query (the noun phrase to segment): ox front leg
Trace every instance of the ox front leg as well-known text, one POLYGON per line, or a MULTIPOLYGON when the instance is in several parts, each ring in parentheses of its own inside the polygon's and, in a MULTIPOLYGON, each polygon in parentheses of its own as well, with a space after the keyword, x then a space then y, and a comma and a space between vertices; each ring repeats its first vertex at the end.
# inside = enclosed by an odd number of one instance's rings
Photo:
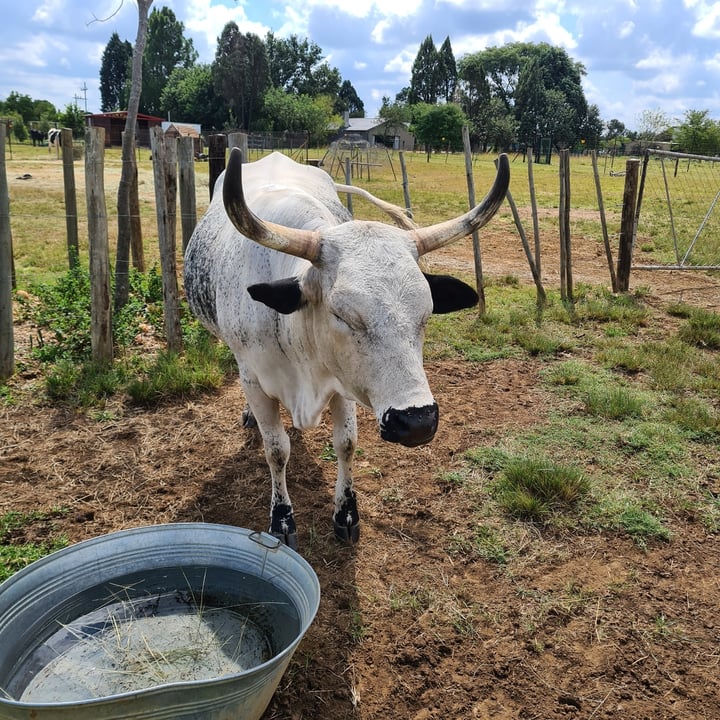
POLYGON ((355 492, 353 488, 352 467, 357 441, 357 427, 355 403, 336 395, 329 401, 333 420, 333 446, 338 460, 338 472, 335 493, 334 529, 336 537, 340 540, 347 543, 358 543, 360 534, 359 517, 355 492))
POLYGON ((269 533, 296 551, 298 547, 296 524, 286 482, 286 466, 289 458, 291 445, 289 437, 283 425, 278 402, 265 395, 260 389, 248 384, 244 388, 251 412, 247 408, 243 415, 244 423, 246 411, 256 422, 262 437, 266 460, 270 470, 272 486, 270 525, 269 533))

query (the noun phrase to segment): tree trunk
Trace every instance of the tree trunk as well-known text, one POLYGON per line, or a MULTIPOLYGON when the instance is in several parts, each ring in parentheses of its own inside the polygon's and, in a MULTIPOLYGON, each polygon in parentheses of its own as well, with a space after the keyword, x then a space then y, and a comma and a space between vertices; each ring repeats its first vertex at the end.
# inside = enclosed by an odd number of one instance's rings
POLYGON ((136 174, 135 149, 135 130, 142 86, 142 63, 147 35, 148 16, 153 0, 137 0, 138 10, 138 26, 136 40, 133 52, 131 84, 122 151, 122 163, 121 176, 118 188, 118 232, 115 275, 116 284, 115 291, 115 309, 121 308, 127 303, 129 294, 129 262, 132 230, 131 195, 131 187, 136 174))

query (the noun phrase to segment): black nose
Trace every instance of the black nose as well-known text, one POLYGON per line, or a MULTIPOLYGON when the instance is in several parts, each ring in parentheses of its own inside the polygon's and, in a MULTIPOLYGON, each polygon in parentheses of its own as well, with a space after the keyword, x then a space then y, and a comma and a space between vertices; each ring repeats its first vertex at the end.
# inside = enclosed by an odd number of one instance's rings
POLYGON ((419 408, 413 407, 400 410, 392 408, 388 409, 383 416, 381 424, 381 436, 383 440, 399 443, 408 447, 415 447, 426 443, 432 440, 437 430, 439 413, 437 403, 419 408))

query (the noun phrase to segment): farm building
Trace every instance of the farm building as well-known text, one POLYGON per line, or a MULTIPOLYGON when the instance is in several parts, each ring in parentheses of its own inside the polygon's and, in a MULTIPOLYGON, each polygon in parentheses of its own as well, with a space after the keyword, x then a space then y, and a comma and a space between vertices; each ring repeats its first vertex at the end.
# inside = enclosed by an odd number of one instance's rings
POLYGON ((176 138, 183 137, 193 137, 194 155, 197 157, 203 153, 203 140, 201 134, 201 128, 200 124, 182 123, 165 121, 162 124, 163 131, 166 137, 172 137, 176 138))
POLYGON ((380 118, 356 118, 346 117, 340 132, 337 136, 336 140, 349 139, 365 140, 372 145, 381 145, 392 149, 410 151, 414 150, 415 140, 414 135, 408 131, 408 123, 396 124, 388 123, 380 118))
MULTIPOLYGON (((86 124, 91 127, 103 127, 105 131, 105 147, 122 146, 122 133, 124 132, 127 115, 127 111, 110 112, 86 115, 86 124)), ((163 118, 138 113, 136 127, 136 142, 139 147, 150 147, 150 128, 163 125, 163 118)))

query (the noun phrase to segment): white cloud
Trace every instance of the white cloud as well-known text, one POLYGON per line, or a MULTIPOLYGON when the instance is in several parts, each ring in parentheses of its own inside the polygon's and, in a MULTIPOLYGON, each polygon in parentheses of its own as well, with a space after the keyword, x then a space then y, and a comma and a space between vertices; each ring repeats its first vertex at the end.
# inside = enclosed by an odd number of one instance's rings
MULTIPOLYGON (((211 0, 196 0, 187 4, 187 14, 183 19, 186 29, 201 36, 206 44, 208 60, 212 58, 217 44, 217 40, 226 24, 232 21, 236 23, 241 32, 246 33, 251 32, 261 37, 265 36, 269 28, 260 23, 250 21, 243 6, 239 4, 231 6, 213 4, 211 0)), ((202 56, 202 48, 196 48, 202 56)))
POLYGON ((699 37, 706 38, 720 38, 720 3, 714 2, 709 5, 704 2, 700 2, 697 7, 696 21, 693 28, 693 34, 699 37))
POLYGON ((413 63, 417 54, 417 49, 416 47, 412 49, 405 49, 403 50, 392 58, 384 65, 383 70, 386 72, 403 74, 407 75, 409 81, 413 63))
POLYGON ((45 0, 35 11, 32 18, 33 22, 37 22, 49 26, 56 22, 58 17, 60 17, 64 10, 65 0, 45 0))
POLYGON ((390 22, 385 19, 380 21, 376 24, 371 32, 371 38, 374 43, 379 44, 383 44, 384 40, 385 32, 390 28, 390 22))
POLYGON ((617 36, 622 39, 624 39, 632 35, 635 28, 635 23, 630 20, 621 23, 618 29, 617 36))

